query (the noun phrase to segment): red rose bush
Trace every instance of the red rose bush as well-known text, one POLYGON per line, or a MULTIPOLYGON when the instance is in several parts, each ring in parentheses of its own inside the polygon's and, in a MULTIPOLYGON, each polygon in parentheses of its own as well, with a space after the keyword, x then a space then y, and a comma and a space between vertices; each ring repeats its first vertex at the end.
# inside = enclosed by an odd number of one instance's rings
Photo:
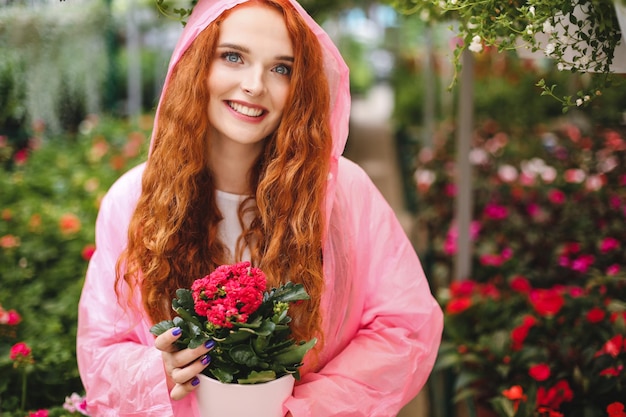
POLYGON ((249 262, 218 266, 211 274, 194 281, 190 289, 178 289, 172 307, 178 316, 171 320, 160 322, 150 329, 156 336, 175 327, 181 327, 182 333, 176 344, 181 348, 195 348, 212 339, 217 343, 211 354, 211 363, 203 373, 207 376, 225 383, 253 384, 270 381, 291 373, 297 380, 304 355, 316 344, 316 339, 296 342, 291 336, 289 309, 289 304, 310 298, 303 286, 289 282, 277 288, 266 291, 266 275, 258 268, 252 267, 249 262))

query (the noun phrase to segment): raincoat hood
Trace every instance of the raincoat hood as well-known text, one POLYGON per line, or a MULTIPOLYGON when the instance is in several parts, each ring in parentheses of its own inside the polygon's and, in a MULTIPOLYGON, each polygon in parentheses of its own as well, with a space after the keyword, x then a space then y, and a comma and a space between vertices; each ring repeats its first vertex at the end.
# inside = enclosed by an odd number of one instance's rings
MULTIPOLYGON (((348 135, 350 109, 349 70, 340 53, 328 35, 302 7, 296 1, 289 1, 303 18, 309 27, 317 37, 323 50, 325 71, 330 91, 330 102, 331 116, 330 120, 333 142, 331 168, 331 175, 336 175, 338 157, 343 153, 348 135)), ((160 101, 159 107, 167 90, 172 72, 179 60, 199 34, 225 11, 247 1, 245 0, 200 0, 194 8, 192 13, 185 26, 171 57, 160 101)), ((159 119, 159 108, 157 108, 154 125, 156 131, 159 119)))

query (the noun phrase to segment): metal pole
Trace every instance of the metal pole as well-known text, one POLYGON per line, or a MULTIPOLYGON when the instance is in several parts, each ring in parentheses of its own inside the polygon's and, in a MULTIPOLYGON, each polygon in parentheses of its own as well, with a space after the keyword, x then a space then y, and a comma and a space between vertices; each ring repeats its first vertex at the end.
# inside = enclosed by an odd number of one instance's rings
POLYGON ((457 149, 456 159, 457 175, 456 179, 457 191, 455 214, 458 231, 457 252, 454 280, 463 280, 471 277, 471 251, 472 245, 470 237, 470 228, 473 204, 472 193, 472 172, 469 158, 473 129, 474 105, 474 93, 473 89, 474 75, 474 58, 470 51, 464 49, 462 57, 462 66, 458 106, 457 149))

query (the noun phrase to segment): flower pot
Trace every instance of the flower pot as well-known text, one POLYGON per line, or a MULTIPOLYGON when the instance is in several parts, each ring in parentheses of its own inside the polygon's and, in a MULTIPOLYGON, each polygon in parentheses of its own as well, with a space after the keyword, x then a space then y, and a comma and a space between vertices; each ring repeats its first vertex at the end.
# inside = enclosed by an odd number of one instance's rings
POLYGON ((200 417, 283 417, 283 403, 292 393, 295 380, 292 375, 286 375, 273 381, 259 384, 227 384, 199 374, 200 382, 196 390, 196 395, 200 417))

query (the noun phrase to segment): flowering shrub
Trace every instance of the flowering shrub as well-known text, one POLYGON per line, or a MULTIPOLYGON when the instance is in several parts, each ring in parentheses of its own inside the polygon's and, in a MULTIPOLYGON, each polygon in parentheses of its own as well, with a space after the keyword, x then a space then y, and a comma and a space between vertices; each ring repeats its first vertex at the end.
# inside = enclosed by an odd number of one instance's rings
POLYGON ((182 336, 176 341, 179 347, 195 348, 210 340, 217 342, 211 353, 211 363, 202 373, 224 383, 252 384, 270 381, 291 373, 298 380, 303 357, 316 343, 316 338, 306 342, 297 342, 291 338, 290 321, 288 314, 289 304, 309 298, 303 286, 289 282, 279 287, 266 291, 266 276, 259 268, 251 267, 249 261, 219 266, 209 275, 194 281, 190 290, 178 289, 172 306, 178 316, 171 320, 161 322, 152 327, 151 332, 157 336, 175 327, 182 329, 182 336))
MULTIPOLYGON (((539 416, 596 417, 619 414, 616 410, 626 397, 626 344, 626 249, 626 148, 623 127, 596 127, 584 129, 568 121, 556 120, 525 132, 526 137, 518 137, 518 133, 500 131, 492 120, 478 127, 469 157, 475 173, 472 231, 472 279, 453 283, 439 292, 439 299, 445 311, 444 339, 437 365, 439 369, 453 369, 456 374, 456 401, 471 397, 476 403, 489 406, 501 416, 514 417, 539 416)), ((432 243, 428 257, 432 262, 432 279, 441 282, 450 274, 458 234, 452 218, 452 209, 446 200, 455 196, 453 159, 447 142, 442 141, 433 149, 422 149, 418 155, 418 168, 415 174, 418 197, 424 208, 419 214, 428 228, 432 243)))
POLYGON ((71 414, 61 407, 65 393, 83 392, 75 357, 77 306, 87 264, 94 250, 93 226, 101 197, 117 177, 137 163, 144 154, 151 122, 150 118, 141 121, 141 128, 132 128, 125 123, 99 119, 92 116, 81 123, 79 134, 71 137, 48 136, 44 126, 37 122, 27 148, 18 149, 5 137, 0 137, 0 266, 0 392, 0 416, 5 417, 24 417, 28 410, 43 410, 52 417, 71 414), (17 359, 30 358, 27 367, 14 367, 13 355, 17 359), (30 356, 26 355, 22 341, 31 349, 30 356), (22 383, 24 373, 27 374, 25 391, 22 383), (26 392, 23 411, 21 407, 23 392, 26 392))

